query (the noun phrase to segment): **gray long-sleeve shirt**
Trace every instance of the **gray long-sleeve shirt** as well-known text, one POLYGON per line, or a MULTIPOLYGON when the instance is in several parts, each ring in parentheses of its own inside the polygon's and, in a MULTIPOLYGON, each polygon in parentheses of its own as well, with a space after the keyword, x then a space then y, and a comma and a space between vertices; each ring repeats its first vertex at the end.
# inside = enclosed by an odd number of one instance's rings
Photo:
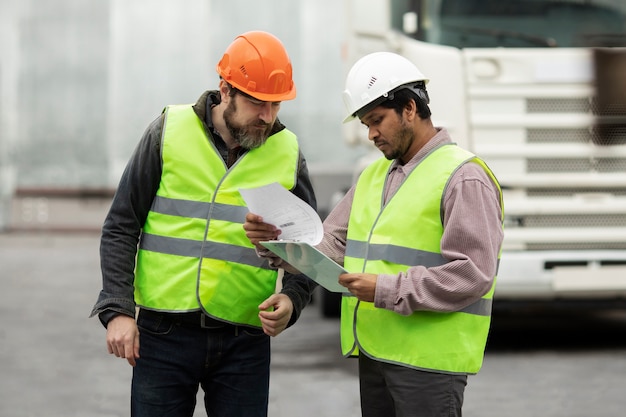
MULTIPOLYGON (((442 256, 450 261, 444 265, 428 268, 418 264, 396 275, 380 274, 377 279, 374 303, 376 307, 389 309, 405 316, 415 311, 457 311, 481 298, 492 286, 498 263, 498 255, 503 238, 502 219, 499 191, 491 179, 480 166, 474 163, 466 163, 455 172, 446 187, 443 199, 443 223, 444 231, 440 246, 442 256)), ((324 240, 316 247, 338 263, 343 264, 349 216, 352 209, 359 210, 353 206, 354 188, 353 186, 324 221, 324 240)), ((397 160, 393 162, 385 187, 385 199, 394 194, 408 174, 434 149, 443 144, 452 142, 446 129, 438 128, 438 132, 406 165, 400 165, 397 160)), ((419 233, 419 230, 407 230, 406 233, 419 233)))

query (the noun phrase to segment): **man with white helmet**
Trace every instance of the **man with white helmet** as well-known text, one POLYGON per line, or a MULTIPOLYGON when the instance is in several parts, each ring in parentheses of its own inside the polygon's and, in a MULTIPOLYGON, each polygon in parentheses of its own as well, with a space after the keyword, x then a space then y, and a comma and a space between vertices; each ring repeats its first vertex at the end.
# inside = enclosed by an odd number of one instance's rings
MULTIPOLYGON (((343 96, 347 111, 344 123, 357 117, 368 130, 368 137, 384 155, 365 169, 356 183, 324 221, 325 237, 317 248, 354 273, 342 274, 338 280, 352 294, 342 298, 341 343, 344 356, 358 356, 362 415, 366 417, 410 416, 441 417, 460 416, 467 376, 478 372, 481 367, 490 324, 491 306, 503 234, 503 206, 501 189, 493 173, 480 158, 454 144, 445 128, 435 127, 431 122, 426 78, 410 61, 396 54, 380 52, 365 56, 355 63, 348 75, 343 96)), ((280 231, 250 212, 244 227, 252 243, 279 236, 280 231)))

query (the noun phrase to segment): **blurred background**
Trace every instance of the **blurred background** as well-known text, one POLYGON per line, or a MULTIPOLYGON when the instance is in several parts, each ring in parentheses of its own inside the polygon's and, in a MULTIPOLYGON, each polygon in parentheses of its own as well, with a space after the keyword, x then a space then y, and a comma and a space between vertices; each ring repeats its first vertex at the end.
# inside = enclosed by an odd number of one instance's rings
MULTIPOLYGON (((283 103, 279 117, 299 138, 312 172, 335 173, 349 186, 352 164, 365 151, 349 149, 341 138, 343 67, 341 54, 343 3, 330 0, 308 1, 274 0, 246 1, 187 0, 180 2, 161 0, 94 0, 27 0, 19 2, 0 0, 0 172, 0 230, 8 228, 37 229, 68 229, 89 228, 100 222, 112 192, 131 153, 146 127, 167 104, 194 103, 203 91, 217 88, 218 78, 215 68, 225 49, 238 34, 251 30, 267 30, 280 38, 291 56, 298 96, 296 100, 283 103), (77 203, 82 206, 69 222, 62 213, 77 203)), ((319 197, 324 205, 330 196, 323 192, 319 197)))

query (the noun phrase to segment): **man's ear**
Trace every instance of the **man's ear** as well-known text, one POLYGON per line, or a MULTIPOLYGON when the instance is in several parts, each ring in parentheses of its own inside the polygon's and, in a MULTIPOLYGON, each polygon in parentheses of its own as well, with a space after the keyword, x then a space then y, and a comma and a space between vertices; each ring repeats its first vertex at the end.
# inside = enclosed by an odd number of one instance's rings
POLYGON ((413 120, 417 115, 417 106, 416 102, 412 99, 409 99, 407 103, 404 108, 404 114, 407 118, 410 121, 414 121, 413 120))
POLYGON ((228 101, 230 97, 229 96, 230 87, 227 82, 222 79, 220 79, 219 85, 219 89, 221 101, 228 101))

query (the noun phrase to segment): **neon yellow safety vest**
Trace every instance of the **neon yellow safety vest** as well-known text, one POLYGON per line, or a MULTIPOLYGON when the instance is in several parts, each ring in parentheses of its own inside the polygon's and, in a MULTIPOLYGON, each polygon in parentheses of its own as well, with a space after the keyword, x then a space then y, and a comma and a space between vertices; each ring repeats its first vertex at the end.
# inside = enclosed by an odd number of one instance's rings
POLYGON ((296 182, 299 151, 296 135, 285 129, 269 137, 264 145, 246 152, 229 170, 208 137, 202 123, 189 104, 166 107, 162 141, 162 173, 160 185, 144 225, 138 253, 135 282, 135 297, 137 305, 148 309, 176 312, 203 310, 212 316, 227 322, 261 327, 257 306, 275 291, 277 272, 269 268, 267 261, 257 256, 254 247, 245 235, 242 225, 248 210, 238 188, 252 188, 276 182, 291 190, 296 182))
MULTIPOLYGON (((380 274, 397 274, 419 264, 430 268, 448 262, 440 253, 440 243, 443 232, 441 208, 443 194, 449 178, 463 164, 470 161, 481 165, 497 185, 498 183, 490 169, 477 157, 453 144, 438 147, 417 166, 387 203, 383 206, 383 191, 391 161, 381 158, 364 170, 356 186, 352 210, 350 215, 344 264, 347 271, 380 274)), ((476 373, 481 368, 489 327, 494 286, 479 301, 461 311, 444 313, 427 311, 418 311, 406 317, 390 310, 375 307, 373 303, 361 302, 355 297, 342 297, 341 332, 342 353, 346 356, 355 356, 361 352, 377 360, 423 370, 456 374, 476 373)))

